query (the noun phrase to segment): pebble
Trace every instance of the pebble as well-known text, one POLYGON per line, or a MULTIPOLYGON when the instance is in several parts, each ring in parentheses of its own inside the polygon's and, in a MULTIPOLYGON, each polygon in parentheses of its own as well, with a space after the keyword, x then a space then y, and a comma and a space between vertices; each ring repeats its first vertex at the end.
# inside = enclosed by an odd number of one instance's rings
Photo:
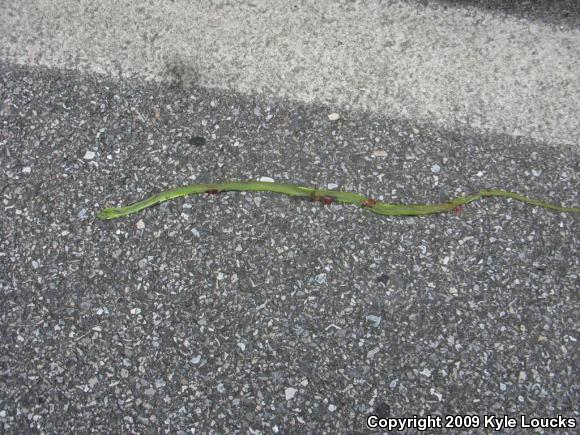
POLYGON ((431 388, 430 391, 430 393, 436 397, 437 397, 438 401, 441 401, 443 396, 433 388, 431 388))
POLYGON ((326 275, 325 273, 321 273, 316 276, 315 279, 318 284, 324 284, 326 281, 326 275))
POLYGON ((434 173, 439 173, 441 169, 442 168, 438 165, 436 164, 431 167, 431 171, 434 173))
POLYGON ((379 347, 375 347, 367 353, 367 357, 368 359, 372 359, 379 351, 380 350, 379 347))
POLYGON ((90 151, 86 151, 86 152, 83 158, 87 160, 91 160, 97 155, 94 152, 90 151))
POLYGON ((337 113, 332 113, 328 115, 328 119, 332 121, 336 121, 336 120, 340 119, 340 115, 337 113))
POLYGON ((285 396, 286 400, 290 400, 293 399, 297 391, 295 388, 290 387, 285 389, 285 396))
POLYGON ((145 228, 145 224, 144 224, 143 220, 139 220, 136 225, 137 228, 139 229, 143 229, 145 228))
POLYGON ((374 327, 378 327, 380 325, 382 318, 378 316, 372 315, 367 315, 366 318, 366 320, 372 322, 374 327))
POLYGON ((261 177, 257 180, 259 181, 264 182, 274 182, 274 179, 270 178, 271 177, 267 177, 263 176, 265 177, 261 177))
POLYGON ((31 167, 27 167, 29 166, 22 168, 22 172, 25 173, 31 173, 31 167))

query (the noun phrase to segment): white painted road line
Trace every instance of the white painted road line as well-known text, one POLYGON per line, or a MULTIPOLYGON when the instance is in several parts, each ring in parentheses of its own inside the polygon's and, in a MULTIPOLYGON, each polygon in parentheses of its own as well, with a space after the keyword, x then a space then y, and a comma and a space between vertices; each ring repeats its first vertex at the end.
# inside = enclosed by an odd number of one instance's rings
POLYGON ((467 127, 512 135, 523 135, 555 145, 570 144, 580 147, 580 31, 510 16, 501 16, 471 7, 446 9, 437 4, 428 6, 392 1, 366 3, 305 1, 299 3, 282 0, 254 0, 250 2, 155 2, 136 0, 102 0, 98 2, 71 0, 31 0, 3 3, 0 9, 0 59, 21 64, 73 68, 116 76, 173 81, 177 76, 185 84, 195 84, 250 93, 262 92, 299 101, 331 103, 336 111, 348 108, 369 110, 388 117, 430 122, 451 128, 467 127))

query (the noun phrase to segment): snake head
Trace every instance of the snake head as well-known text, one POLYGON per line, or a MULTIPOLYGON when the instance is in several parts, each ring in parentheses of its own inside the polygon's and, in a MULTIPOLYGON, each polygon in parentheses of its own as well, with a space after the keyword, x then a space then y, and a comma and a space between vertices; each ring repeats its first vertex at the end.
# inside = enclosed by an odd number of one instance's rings
POLYGON ((126 215, 123 210, 122 208, 106 208, 97 213, 96 217, 99 219, 104 220, 108 220, 118 218, 126 215))

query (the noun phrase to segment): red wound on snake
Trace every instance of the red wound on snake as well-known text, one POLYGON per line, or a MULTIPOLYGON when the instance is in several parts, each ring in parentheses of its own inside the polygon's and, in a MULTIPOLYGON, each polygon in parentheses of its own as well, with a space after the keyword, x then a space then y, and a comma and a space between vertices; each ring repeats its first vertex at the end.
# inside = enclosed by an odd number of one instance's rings
POLYGON ((454 208, 453 211, 456 217, 460 217, 462 212, 462 206, 458 206, 454 208))
POLYGON ((329 205, 333 203, 334 199, 333 197, 329 196, 325 196, 322 198, 322 202, 326 205, 329 205))
POLYGON ((377 203, 377 201, 369 198, 370 199, 367 199, 362 202, 362 206, 367 207, 374 207, 377 203))
POLYGON ((205 192, 209 195, 216 195, 220 192, 216 189, 209 189, 205 192))

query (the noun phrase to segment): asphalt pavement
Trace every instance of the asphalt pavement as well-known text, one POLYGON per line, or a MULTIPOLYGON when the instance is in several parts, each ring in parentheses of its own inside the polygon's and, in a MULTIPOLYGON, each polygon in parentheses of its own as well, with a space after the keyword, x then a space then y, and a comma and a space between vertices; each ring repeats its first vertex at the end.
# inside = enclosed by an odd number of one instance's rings
MULTIPOLYGON (((490 116, 482 127, 461 123, 461 116, 437 119, 325 100, 318 93, 312 101, 273 90, 255 91, 186 80, 181 70, 166 79, 115 76, 109 72, 17 61, 0 50, 0 270, 0 426, 5 433, 370 433, 368 417, 405 419, 411 425, 441 416, 450 433, 472 424, 472 432, 490 433, 497 423, 489 415, 516 419, 516 426, 501 433, 522 433, 533 418, 561 418, 553 433, 575 433, 578 419, 578 351, 580 268, 580 215, 554 212, 505 199, 489 199, 466 206, 461 212, 423 217, 382 217, 353 206, 319 203, 267 193, 229 193, 176 199, 120 220, 98 221, 94 216, 102 208, 130 203, 168 188, 199 182, 271 178, 277 181, 360 192, 392 203, 433 203, 488 187, 498 187, 563 205, 580 205, 580 160, 577 138, 578 101, 573 98, 577 78, 563 73, 560 83, 568 83, 568 97, 531 90, 527 101, 565 101, 566 106, 546 106, 543 123, 539 103, 498 123, 490 116), (539 128, 524 128, 529 119, 539 128)), ((546 31, 560 27, 574 37, 576 16, 544 8, 532 12, 495 9, 488 13, 546 31)), ((574 47, 558 60, 564 69, 580 62, 574 47)), ((3 22, 18 20, 4 13, 3 22)))

